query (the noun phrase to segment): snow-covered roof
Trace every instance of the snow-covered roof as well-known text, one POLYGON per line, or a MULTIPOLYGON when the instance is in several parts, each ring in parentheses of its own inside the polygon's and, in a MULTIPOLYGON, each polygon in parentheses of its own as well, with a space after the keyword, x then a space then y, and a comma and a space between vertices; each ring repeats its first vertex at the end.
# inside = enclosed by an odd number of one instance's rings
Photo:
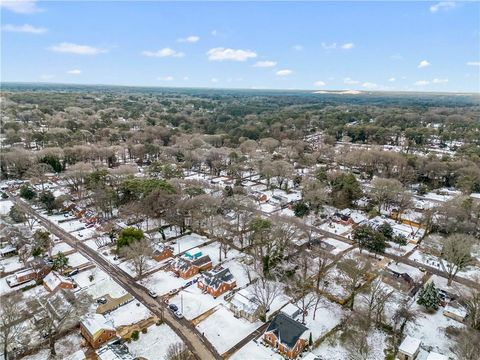
POLYGON ((231 301, 231 305, 238 309, 250 314, 254 314, 257 310, 259 308, 259 304, 255 300, 254 296, 246 289, 242 289, 235 294, 231 301))
POLYGON ((432 352, 430 352, 427 357, 426 360, 447 360, 450 359, 446 356, 438 353, 432 352))
POLYGON ((108 330, 115 331, 115 329, 112 325, 103 315, 95 313, 96 314, 90 314, 82 319, 82 324, 89 334, 94 338, 103 330, 108 330))
POLYGON ((68 283, 73 284, 73 281, 53 271, 52 271, 43 279, 44 283, 50 291, 54 291, 57 287, 63 283, 68 283))
POLYGON ((10 244, 9 244, 4 247, 0 249, 0 255, 4 255, 9 253, 17 251, 16 250, 16 248, 10 244))
POLYGON ((465 318, 467 316, 467 312, 466 309, 457 303, 455 302, 451 302, 444 308, 444 312, 442 313, 450 313, 455 315, 461 318, 465 318))
POLYGON ((288 303, 286 306, 281 309, 281 312, 293 318, 294 318, 300 314, 302 312, 300 308, 297 306, 291 303, 288 303))
POLYGON ((421 340, 414 338, 410 336, 407 336, 403 341, 399 347, 399 351, 407 355, 412 357, 416 354, 419 349, 421 344, 421 340))

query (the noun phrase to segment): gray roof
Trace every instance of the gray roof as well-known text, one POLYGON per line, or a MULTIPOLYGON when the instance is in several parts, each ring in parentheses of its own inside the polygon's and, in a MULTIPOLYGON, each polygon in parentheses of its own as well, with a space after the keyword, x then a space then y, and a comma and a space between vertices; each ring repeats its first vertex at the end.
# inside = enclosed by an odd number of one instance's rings
POLYGON ((234 279, 233 276, 228 268, 221 268, 217 271, 213 270, 207 271, 202 274, 203 280, 206 285, 216 289, 223 283, 228 283, 232 281, 234 279))
POLYGON ((270 332, 274 333, 280 343, 288 346, 289 348, 293 348, 297 342, 305 332, 308 328, 285 314, 279 313, 272 321, 265 332, 270 332))

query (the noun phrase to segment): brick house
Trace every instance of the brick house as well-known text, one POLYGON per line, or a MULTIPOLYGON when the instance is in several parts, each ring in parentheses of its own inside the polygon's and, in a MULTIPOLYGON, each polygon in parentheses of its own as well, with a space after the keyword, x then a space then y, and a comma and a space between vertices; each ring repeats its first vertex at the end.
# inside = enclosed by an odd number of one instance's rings
POLYGON ((236 287, 236 282, 233 276, 228 268, 217 267, 213 269, 203 272, 201 276, 196 285, 205 292, 209 293, 215 298, 232 289, 236 287))
POLYGON ((36 258, 28 263, 29 268, 19 271, 10 276, 6 277, 6 281, 9 286, 12 287, 25 283, 32 280, 40 280, 44 278, 51 270, 51 265, 47 263, 44 259, 40 258, 36 258))
POLYGON ((116 337, 116 331, 112 324, 101 314, 91 314, 81 320, 80 325, 80 331, 82 335, 95 350, 105 343, 110 341, 116 337))
POLYGON ((154 259, 159 262, 173 256, 173 248, 164 244, 160 243, 154 245, 153 259, 154 259))
POLYGON ((307 334, 308 328, 303 325, 282 312, 280 312, 271 322, 268 327, 263 336, 263 340, 269 345, 277 350, 281 354, 290 359, 295 359, 303 350, 307 344, 307 334))
POLYGON ((205 271, 212 268, 212 263, 211 258, 207 255, 200 255, 200 256, 192 260, 186 257, 182 257, 178 258, 176 262, 173 265, 173 270, 177 276, 181 276, 183 279, 187 279, 197 274, 201 271, 205 271))
POLYGON ((76 285, 73 280, 61 275, 54 271, 51 271, 43 280, 44 287, 49 291, 52 292, 58 291, 56 290, 60 289, 72 289, 76 287, 76 285))

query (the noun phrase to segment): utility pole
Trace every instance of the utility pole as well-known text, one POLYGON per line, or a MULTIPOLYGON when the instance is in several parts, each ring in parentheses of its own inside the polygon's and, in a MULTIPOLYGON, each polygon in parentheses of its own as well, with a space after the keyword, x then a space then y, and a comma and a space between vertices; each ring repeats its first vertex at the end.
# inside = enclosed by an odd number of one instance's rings
POLYGON ((181 312, 183 315, 183 294, 181 294, 181 312))

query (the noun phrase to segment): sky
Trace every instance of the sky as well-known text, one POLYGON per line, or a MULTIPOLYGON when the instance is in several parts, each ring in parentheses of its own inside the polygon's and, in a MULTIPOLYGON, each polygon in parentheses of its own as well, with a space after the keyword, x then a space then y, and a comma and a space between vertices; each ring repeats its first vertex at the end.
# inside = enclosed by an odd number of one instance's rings
POLYGON ((1 0, 1 81, 6 82, 35 82, 183 87, 337 90, 344 89, 399 91, 480 92, 480 2, 426 1, 378 2, 241 2, 67 1, 1 0))

